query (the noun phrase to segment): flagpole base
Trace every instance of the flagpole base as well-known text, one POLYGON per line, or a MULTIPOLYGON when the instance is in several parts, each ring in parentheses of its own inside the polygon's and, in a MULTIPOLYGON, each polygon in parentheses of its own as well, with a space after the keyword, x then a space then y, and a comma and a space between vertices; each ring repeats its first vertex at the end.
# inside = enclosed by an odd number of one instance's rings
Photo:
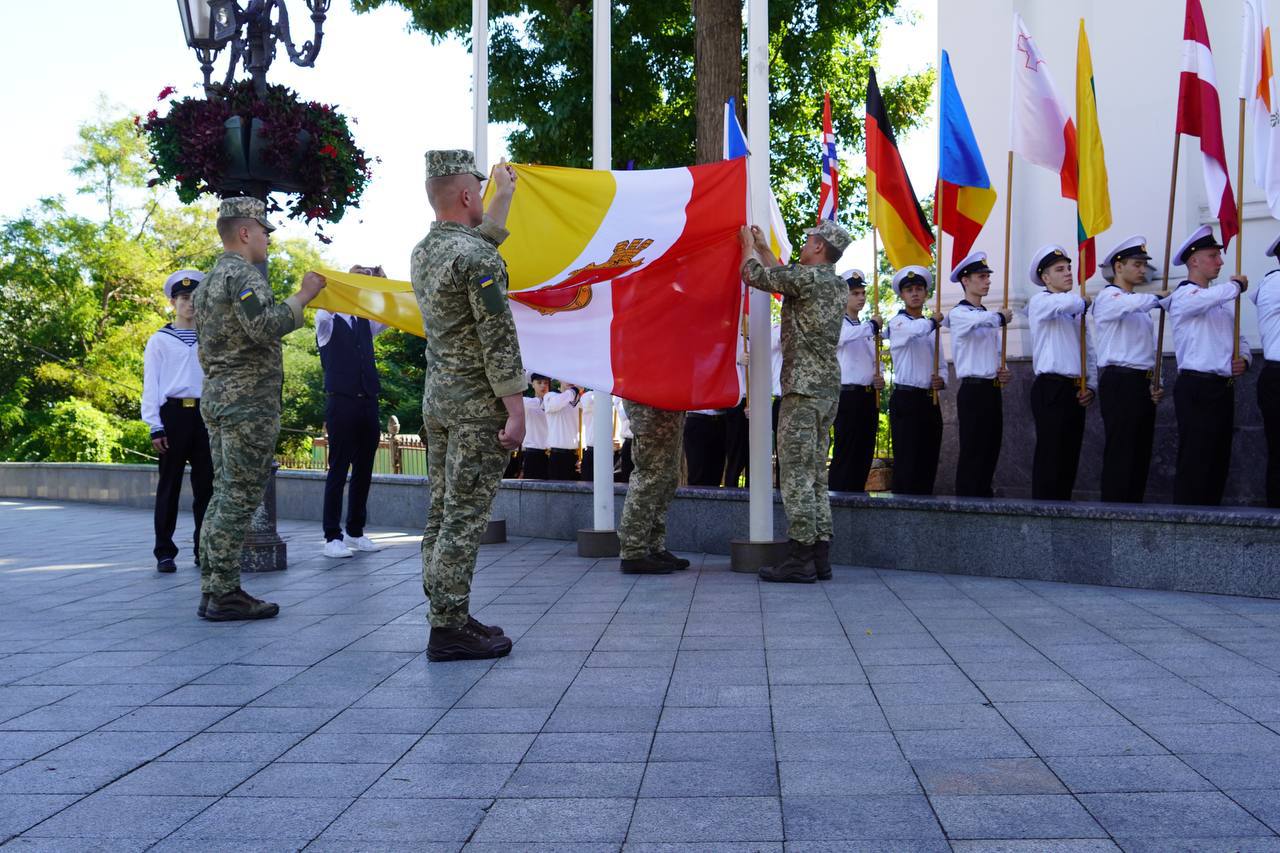
POLYGON ((481 537, 480 542, 481 545, 497 544, 502 544, 507 542, 506 524, 505 519, 492 519, 488 523, 484 532, 481 537))
POLYGON ((784 540, 758 541, 748 540, 731 540, 731 568, 733 572, 748 573, 756 573, 762 568, 778 565, 786 559, 788 542, 784 540))
POLYGON ((577 533, 577 552, 580 557, 594 558, 615 557, 620 554, 620 543, 618 534, 616 530, 580 529, 577 533))

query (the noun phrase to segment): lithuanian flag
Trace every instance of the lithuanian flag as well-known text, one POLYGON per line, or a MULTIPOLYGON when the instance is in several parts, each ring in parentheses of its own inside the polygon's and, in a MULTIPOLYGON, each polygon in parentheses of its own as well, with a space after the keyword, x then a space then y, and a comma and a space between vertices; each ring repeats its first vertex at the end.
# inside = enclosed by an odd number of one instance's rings
POLYGON ((892 266, 897 269, 914 264, 928 267, 932 262, 932 248, 934 240, 930 224, 922 210, 902 161, 881 96, 874 70, 870 71, 868 86, 865 126, 865 140, 867 164, 866 186, 871 223, 878 232, 892 266))
POLYGON ((1080 19, 1078 39, 1076 92, 1077 147, 1078 157, 1078 240, 1080 251, 1080 281, 1086 281, 1096 269, 1095 236, 1111 227, 1112 221, 1104 149, 1100 131, 1090 49, 1083 19, 1080 19))

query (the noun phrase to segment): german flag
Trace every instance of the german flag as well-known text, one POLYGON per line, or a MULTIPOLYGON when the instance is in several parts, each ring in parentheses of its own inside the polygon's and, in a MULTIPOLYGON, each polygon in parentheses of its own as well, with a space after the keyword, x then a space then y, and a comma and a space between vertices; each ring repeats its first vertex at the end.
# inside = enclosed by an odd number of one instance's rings
POLYGON ((928 267, 932 262, 933 233, 929 222, 920 205, 903 164, 881 96, 874 70, 870 71, 868 86, 865 126, 867 169, 866 181, 870 219, 880 236, 891 265, 896 269, 915 264, 928 267))

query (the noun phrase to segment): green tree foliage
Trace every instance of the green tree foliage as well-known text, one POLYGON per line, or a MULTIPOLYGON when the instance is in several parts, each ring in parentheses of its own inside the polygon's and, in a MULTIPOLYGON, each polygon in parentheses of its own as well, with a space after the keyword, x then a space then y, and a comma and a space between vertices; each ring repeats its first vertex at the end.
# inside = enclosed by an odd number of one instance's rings
MULTIPOLYGON (((820 138, 823 90, 832 92, 833 128, 843 148, 841 223, 855 232, 866 231, 865 190, 860 177, 862 142, 862 120, 869 69, 876 63, 882 25, 896 14, 897 0, 774 0, 770 5, 772 178, 793 242, 815 217, 820 179, 820 138)), ((590 0, 490 0, 490 118, 516 124, 507 139, 513 158, 521 162, 584 167, 591 163, 591 5, 590 0)), ((634 160, 637 168, 673 167, 694 163, 695 127, 694 24, 689 0, 648 0, 642 3, 613 4, 613 147, 615 168, 634 160)), ((395 4, 411 12, 412 26, 437 42, 452 36, 469 42, 471 4, 465 0, 352 0, 357 12, 395 4)), ((882 93, 895 128, 901 133, 920 123, 928 103, 935 73, 931 71, 895 80, 881 80, 882 93)))

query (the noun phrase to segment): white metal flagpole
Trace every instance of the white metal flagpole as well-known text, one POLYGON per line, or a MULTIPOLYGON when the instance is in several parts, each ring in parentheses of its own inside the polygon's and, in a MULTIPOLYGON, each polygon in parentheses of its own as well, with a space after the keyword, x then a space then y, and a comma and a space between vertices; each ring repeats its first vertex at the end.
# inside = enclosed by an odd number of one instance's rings
POLYGON ((488 174, 488 135, 487 131, 488 119, 489 82, 488 55, 488 0, 472 0, 472 47, 473 69, 473 146, 477 167, 482 173, 488 174))
MULTIPOLYGON (((611 0, 593 0, 593 169, 608 170, 612 164, 611 141, 611 0)), ((593 398, 593 481, 594 509, 593 526, 596 531, 610 531, 614 529, 613 438, 613 398, 608 392, 596 389, 593 398)))
MULTIPOLYGON (((749 351, 749 394, 751 413, 749 428, 749 535, 752 542, 773 542, 772 420, 771 416, 772 380, 770 349, 770 294, 753 289, 750 293, 749 351)), ((750 141, 749 172, 752 191, 750 221, 768 231, 770 220, 768 196, 770 160, 769 103, 768 0, 748 0, 748 71, 747 134, 750 141)))

